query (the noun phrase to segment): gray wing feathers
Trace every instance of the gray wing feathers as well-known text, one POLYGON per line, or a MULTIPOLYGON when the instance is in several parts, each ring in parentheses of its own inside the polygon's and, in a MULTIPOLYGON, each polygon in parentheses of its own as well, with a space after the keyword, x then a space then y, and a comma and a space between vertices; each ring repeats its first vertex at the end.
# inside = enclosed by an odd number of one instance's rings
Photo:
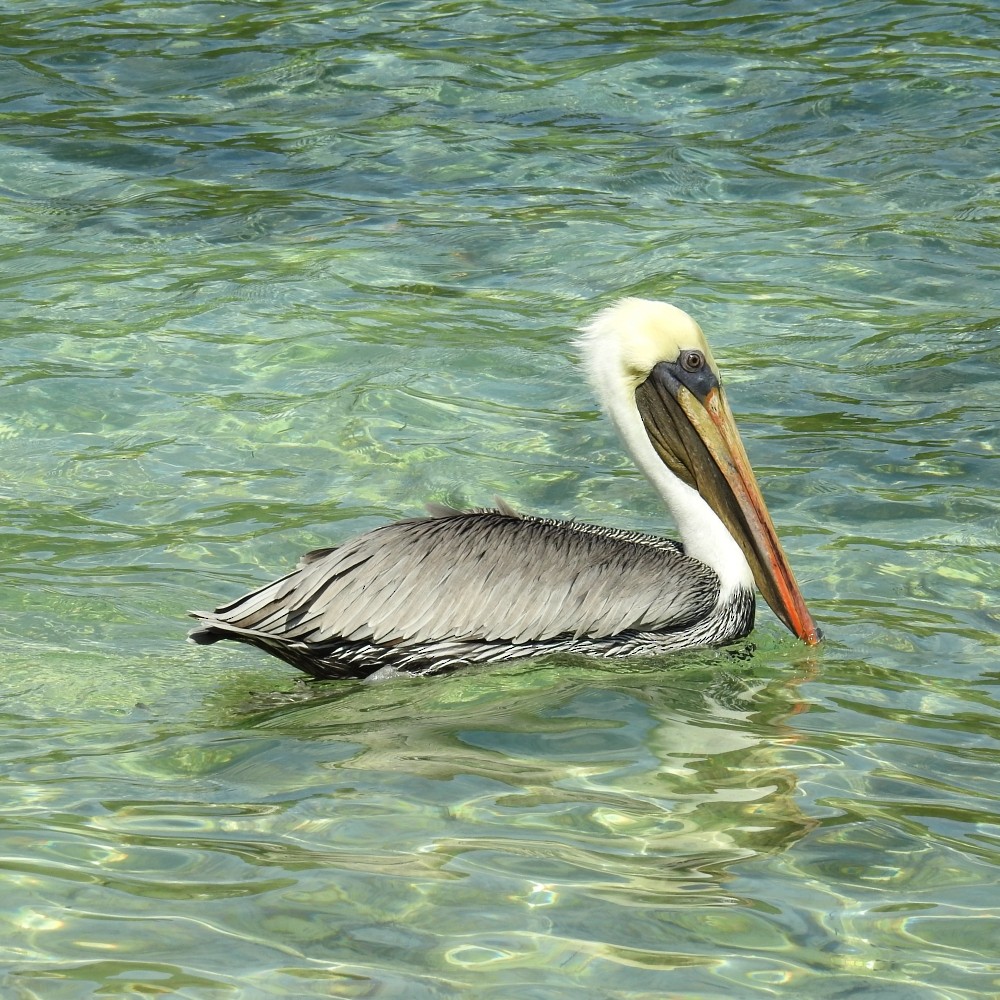
POLYGON ((718 580, 707 567, 684 556, 673 543, 636 534, 518 515, 505 506, 504 510, 463 512, 436 506, 429 517, 401 521, 377 528, 336 548, 308 554, 291 574, 219 610, 207 620, 278 635, 286 640, 319 643, 340 639, 404 646, 436 639, 521 642, 551 639, 557 636, 608 637, 627 630, 656 631, 680 627, 710 612, 718 597, 718 580))

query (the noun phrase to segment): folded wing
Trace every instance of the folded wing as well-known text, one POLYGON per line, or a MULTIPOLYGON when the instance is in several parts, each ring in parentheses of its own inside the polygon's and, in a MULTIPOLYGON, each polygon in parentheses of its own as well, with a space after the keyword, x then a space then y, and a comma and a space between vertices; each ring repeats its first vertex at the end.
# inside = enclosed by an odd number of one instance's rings
POLYGON ((273 636, 283 642, 322 644, 337 640, 401 647, 442 640, 515 643, 546 641, 561 636, 602 638, 628 631, 664 631, 684 627, 710 614, 719 596, 719 581, 710 569, 684 555, 677 543, 653 536, 515 514, 508 509, 463 512, 439 507, 429 516, 384 525, 335 548, 308 553, 292 573, 201 618, 204 625, 192 637, 209 642, 230 628, 273 636))

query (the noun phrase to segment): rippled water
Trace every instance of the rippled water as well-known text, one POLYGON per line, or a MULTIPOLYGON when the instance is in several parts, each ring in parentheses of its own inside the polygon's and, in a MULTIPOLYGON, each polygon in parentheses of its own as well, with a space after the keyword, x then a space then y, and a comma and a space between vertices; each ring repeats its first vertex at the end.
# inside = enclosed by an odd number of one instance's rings
POLYGON ((0 994, 19 1000, 133 996, 499 998, 789 997, 968 998, 1000 994, 996 440, 998 375, 998 19, 992 3, 779 3, 475 3, 3 3, 1 228, 0 477, 4 546, 0 849, 0 994), (523 509, 657 531, 671 526, 594 407, 573 362, 569 331, 622 292, 671 299, 699 316, 725 369, 730 399, 799 578, 829 640, 809 652, 763 612, 750 658, 716 651, 613 666, 564 657, 413 682, 300 686, 293 670, 248 649, 186 646, 184 613, 272 578, 304 551, 437 501, 481 505, 497 494, 523 509))

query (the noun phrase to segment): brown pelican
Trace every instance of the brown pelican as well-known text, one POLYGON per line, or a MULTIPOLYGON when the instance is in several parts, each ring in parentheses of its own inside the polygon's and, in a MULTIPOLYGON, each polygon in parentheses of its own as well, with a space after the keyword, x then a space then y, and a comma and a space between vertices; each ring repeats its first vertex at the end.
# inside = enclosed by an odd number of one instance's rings
POLYGON ((495 509, 460 510, 432 504, 428 515, 386 524, 335 547, 308 552, 290 574, 210 613, 191 613, 202 621, 189 635, 201 645, 228 638, 257 646, 318 678, 436 672, 475 662, 510 660, 561 650, 614 658, 729 643, 750 633, 755 615, 754 582, 784 625, 808 645, 821 639, 780 544, 722 390, 719 372, 701 329, 687 313, 667 303, 628 298, 599 313, 582 331, 578 343, 592 387, 634 461, 659 493, 679 528, 681 543, 653 535, 517 513, 501 501, 495 509))

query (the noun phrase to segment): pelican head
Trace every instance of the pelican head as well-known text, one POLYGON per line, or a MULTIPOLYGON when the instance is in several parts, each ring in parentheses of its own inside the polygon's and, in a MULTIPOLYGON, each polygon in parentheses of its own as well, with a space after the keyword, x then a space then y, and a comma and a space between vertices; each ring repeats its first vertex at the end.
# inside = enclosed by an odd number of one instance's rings
POLYGON ((684 311, 667 303, 628 298, 601 312, 583 330, 578 342, 591 383, 637 465, 645 472, 675 517, 687 554, 708 564, 719 575, 723 596, 753 581, 777 616, 802 641, 815 645, 820 637, 779 541, 724 394, 720 373, 699 325, 684 311))

